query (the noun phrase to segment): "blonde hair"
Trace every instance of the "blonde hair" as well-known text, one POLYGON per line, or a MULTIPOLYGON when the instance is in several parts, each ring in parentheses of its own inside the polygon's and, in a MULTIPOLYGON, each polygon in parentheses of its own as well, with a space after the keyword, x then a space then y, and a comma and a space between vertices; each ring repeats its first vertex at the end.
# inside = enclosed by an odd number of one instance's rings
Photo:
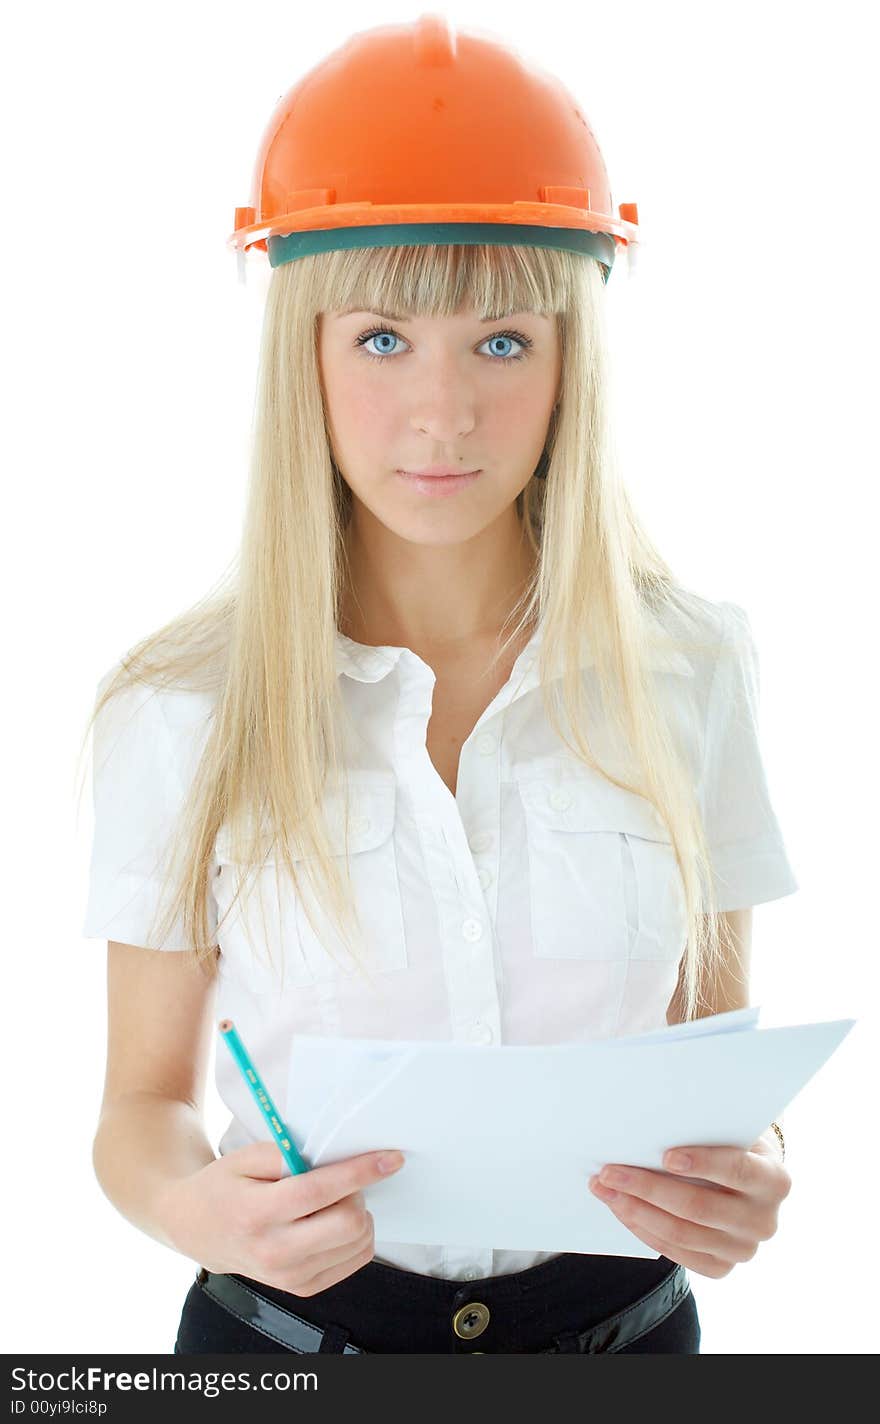
POLYGON ((709 854, 693 780, 647 674, 657 649, 681 652, 717 645, 717 633, 707 634, 706 601, 677 582, 641 527, 620 479, 609 418, 610 396, 602 276, 596 261, 572 252, 526 246, 416 245, 334 251, 308 256, 273 269, 264 311, 248 490, 240 551, 227 573, 205 598, 133 647, 101 687, 85 735, 108 700, 135 684, 211 693, 213 710, 206 741, 168 852, 164 883, 174 890, 158 930, 160 940, 178 917, 195 960, 216 972, 217 949, 208 912, 209 873, 219 829, 227 825, 234 865, 256 878, 267 854, 277 849, 298 894, 303 875, 353 954, 360 929, 346 856, 335 854, 322 809, 328 786, 342 788, 348 828, 343 727, 347 721, 337 674, 335 641, 348 575, 345 534, 352 496, 332 456, 318 361, 317 314, 349 307, 442 317, 469 307, 488 320, 524 310, 556 316, 563 356, 559 399, 550 421, 545 448, 546 479, 532 477, 515 502, 535 571, 507 621, 496 662, 535 618, 543 625, 538 667, 547 718, 567 749, 610 781, 651 801, 666 823, 682 876, 688 933, 679 975, 684 1017, 697 1017, 720 954, 721 920, 716 913, 709 854), (589 742, 582 658, 591 649, 605 713, 623 733, 633 759, 633 780, 620 779, 598 763, 589 742))

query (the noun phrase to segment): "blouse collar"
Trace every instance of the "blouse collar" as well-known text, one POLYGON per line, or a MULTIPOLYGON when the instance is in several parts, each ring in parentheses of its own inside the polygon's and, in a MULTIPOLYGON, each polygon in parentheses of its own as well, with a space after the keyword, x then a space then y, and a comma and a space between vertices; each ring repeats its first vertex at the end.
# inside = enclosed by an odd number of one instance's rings
MULTIPOLYGON (((336 629, 336 659, 337 673, 346 675, 360 682, 378 682, 396 667, 402 656, 425 665, 422 659, 406 647, 389 645, 371 646, 356 642, 336 629)), ((530 687, 537 684, 537 658, 544 631, 543 623, 539 622, 514 663, 513 672, 526 672, 530 687)), ((662 651, 658 649, 650 660, 649 669, 653 671, 668 671, 690 677, 694 675, 693 667, 683 655, 672 650, 662 651)), ((585 669, 594 665, 595 659, 591 650, 586 650, 580 666, 585 669)), ((553 676, 562 677, 559 668, 553 676)))

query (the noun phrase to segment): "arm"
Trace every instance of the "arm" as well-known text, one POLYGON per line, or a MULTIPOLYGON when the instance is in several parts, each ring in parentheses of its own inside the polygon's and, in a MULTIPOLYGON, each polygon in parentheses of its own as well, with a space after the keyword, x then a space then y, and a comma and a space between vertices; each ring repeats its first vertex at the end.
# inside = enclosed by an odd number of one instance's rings
POLYGON ((139 1229, 164 1245, 176 1249, 163 1224, 162 1197, 169 1180, 190 1175, 216 1158, 205 1135, 200 1115, 192 1105, 149 1092, 133 1092, 114 1099, 104 1108, 93 1145, 93 1166, 102 1190, 117 1209, 139 1229))
POLYGON ((202 1122, 202 1108, 210 1046, 216 982, 192 966, 186 953, 154 950, 108 942, 108 1046, 104 1095, 93 1145, 93 1164, 101 1189, 117 1209, 139 1229, 175 1250, 162 1223, 162 1195, 169 1182, 192 1174, 215 1159, 202 1122))
MULTIPOLYGON (((722 912, 719 917, 719 934, 721 938, 722 960, 713 983, 708 987, 704 978, 701 987, 708 1006, 698 1015, 701 1017, 747 1007, 749 996, 748 979, 749 975, 752 935, 753 908, 747 908, 722 912)), ((682 998, 683 972, 681 968, 676 989, 667 1008, 667 1024, 682 1022, 682 998)))
MULTIPOLYGON (((731 1011, 749 1006, 749 978, 753 922, 753 907, 722 912, 719 917, 719 932, 721 940, 722 958, 712 985, 702 984, 703 995, 707 1001, 707 1007, 699 1013, 700 1017, 731 1011)), ((680 968, 676 989, 667 1008, 667 1024, 682 1022, 682 1001, 683 972, 680 968)), ((781 1158, 782 1154, 778 1137, 769 1126, 761 1135, 761 1139, 781 1158)))

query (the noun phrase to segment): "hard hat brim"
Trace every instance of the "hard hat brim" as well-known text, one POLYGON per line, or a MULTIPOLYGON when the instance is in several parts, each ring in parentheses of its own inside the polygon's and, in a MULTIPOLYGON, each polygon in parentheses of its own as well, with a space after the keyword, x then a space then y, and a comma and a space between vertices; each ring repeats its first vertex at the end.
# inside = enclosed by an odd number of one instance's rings
POLYGON ((368 204, 335 208, 333 216, 343 221, 327 226, 327 209, 293 213, 238 228, 228 239, 229 248, 242 252, 255 245, 267 251, 272 268, 300 257, 330 250, 375 246, 445 244, 469 244, 526 245, 575 251, 594 257, 602 265, 606 281, 614 262, 617 248, 637 239, 638 228, 634 223, 557 206, 551 217, 548 205, 518 203, 514 206, 494 207, 485 204, 459 205, 452 210, 457 216, 467 209, 468 218, 442 216, 436 207, 428 205, 396 205, 383 208, 368 204))

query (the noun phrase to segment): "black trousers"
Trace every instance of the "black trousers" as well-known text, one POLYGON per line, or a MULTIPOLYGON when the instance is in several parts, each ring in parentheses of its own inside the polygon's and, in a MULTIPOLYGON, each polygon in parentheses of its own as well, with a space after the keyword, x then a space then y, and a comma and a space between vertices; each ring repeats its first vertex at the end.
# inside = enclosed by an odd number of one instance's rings
MULTIPOLYGON (((577 1335, 618 1314, 669 1277, 676 1264, 662 1255, 657 1259, 565 1253, 523 1271, 468 1281, 449 1280, 413 1273, 373 1260, 343 1280, 311 1296, 300 1297, 244 1276, 233 1277, 264 1297, 323 1329, 331 1329, 322 1348, 342 1352, 347 1341, 369 1353, 534 1353, 546 1350, 578 1351, 577 1335), (478 1339, 461 1339, 453 1323, 464 1305, 475 1302, 486 1308, 468 1318, 486 1321, 478 1339)), ((196 1279, 185 1298, 174 1353, 283 1353, 286 1348, 240 1319, 203 1291, 196 1279)), ((632 1342, 614 1348, 616 1353, 698 1354, 701 1331, 694 1297, 690 1287, 668 1315, 632 1342)))

